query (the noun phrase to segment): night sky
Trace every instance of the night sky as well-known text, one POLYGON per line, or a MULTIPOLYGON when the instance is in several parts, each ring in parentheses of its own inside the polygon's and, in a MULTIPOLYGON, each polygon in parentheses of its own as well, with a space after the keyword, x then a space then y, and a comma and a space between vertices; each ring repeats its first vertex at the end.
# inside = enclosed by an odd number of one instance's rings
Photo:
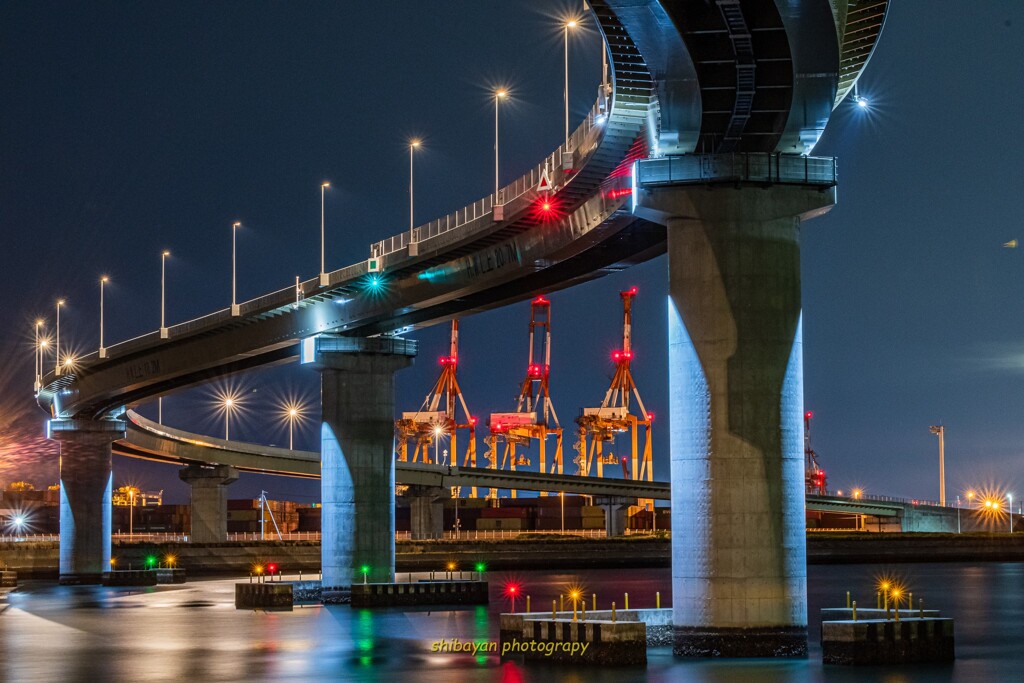
MULTIPOLYGON (((153 331, 159 324, 160 251, 169 248, 167 318, 172 325, 230 304, 231 223, 238 220, 239 300, 245 300, 313 276, 319 269, 320 182, 331 181, 326 203, 329 271, 368 257, 370 244, 407 227, 408 137, 426 139, 416 161, 417 224, 452 211, 492 191, 493 85, 508 84, 514 99, 502 112, 502 178, 510 181, 559 145, 562 135, 562 38, 558 16, 579 4, 527 2, 380 2, 237 3, 7 2, 0 5, 0 273, 0 483, 24 477, 40 487, 58 480, 56 448, 41 438, 46 415, 32 400, 32 321, 42 315, 52 333, 54 299, 67 297, 61 318, 62 346, 90 353, 98 344, 99 275, 108 274, 106 344, 153 331)), ((1016 0, 894 2, 881 41, 860 85, 872 109, 840 105, 814 154, 839 156, 839 203, 828 215, 805 224, 803 246, 805 405, 815 413, 812 441, 833 490, 858 485, 870 493, 937 500, 937 443, 928 426, 947 425, 947 496, 989 484, 1024 495, 1024 315, 1024 250, 1000 246, 1024 235, 1021 223, 1024 93, 1021 63, 1024 4, 1016 0)), ((613 372, 609 353, 620 344, 620 290, 637 284, 634 374, 648 409, 667 418, 665 257, 553 296, 552 393, 563 427, 571 428, 581 406, 598 406, 613 372)), ((463 319, 460 380, 474 414, 511 410, 526 365, 528 304, 463 319)), ((286 428, 267 429, 283 396, 318 397, 318 376, 310 369, 291 366, 226 380, 245 392, 246 412, 232 423, 232 437, 286 446, 286 428)), ((600 43, 593 29, 571 37, 571 110, 574 127, 594 101, 600 74, 600 43)), ((436 358, 446 352, 447 325, 416 332, 422 351, 415 366, 399 375, 399 409, 415 410, 439 373, 436 358)), ((165 398, 164 422, 181 428, 223 435, 210 385, 165 398)), ((115 457, 115 482, 166 490, 169 502, 188 500, 174 467, 115 457)), ((245 474, 229 495, 317 500, 317 482, 245 474)), ((655 420, 655 476, 668 479, 667 423, 655 420)), ((317 448, 317 429, 311 420, 297 435, 297 447, 317 448)), ((573 439, 567 431, 564 458, 570 472, 573 439)), ((155 418, 155 403, 140 410, 155 418)))

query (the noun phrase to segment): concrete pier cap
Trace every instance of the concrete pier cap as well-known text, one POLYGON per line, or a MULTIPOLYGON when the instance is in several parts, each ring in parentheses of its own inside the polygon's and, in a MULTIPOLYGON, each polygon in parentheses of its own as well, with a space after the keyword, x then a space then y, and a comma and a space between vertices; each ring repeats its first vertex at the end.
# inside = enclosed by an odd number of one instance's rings
POLYGON ((669 352, 674 652, 678 655, 740 657, 807 656, 807 600, 804 514, 802 345, 799 240, 801 222, 827 212, 835 202, 835 187, 805 184, 702 184, 645 187, 638 192, 635 214, 667 226, 669 279, 669 352))
POLYGON ((226 465, 208 466, 193 464, 179 470, 179 478, 190 486, 191 528, 190 541, 196 543, 214 543, 227 541, 227 487, 239 479, 239 473, 235 468, 226 465))
POLYGON ((67 419, 52 419, 47 424, 47 437, 60 443, 60 584, 99 584, 109 575, 111 554, 112 476, 112 442, 125 437, 127 424, 122 420, 111 419, 91 420, 67 419))
POLYGON ((389 337, 356 338, 333 335, 316 336, 311 362, 321 374, 321 409, 322 564, 324 595, 337 594, 343 601, 353 582, 388 583, 394 581, 395 551, 394 503, 395 499, 394 431, 395 373, 413 362, 416 352, 415 341, 389 337))

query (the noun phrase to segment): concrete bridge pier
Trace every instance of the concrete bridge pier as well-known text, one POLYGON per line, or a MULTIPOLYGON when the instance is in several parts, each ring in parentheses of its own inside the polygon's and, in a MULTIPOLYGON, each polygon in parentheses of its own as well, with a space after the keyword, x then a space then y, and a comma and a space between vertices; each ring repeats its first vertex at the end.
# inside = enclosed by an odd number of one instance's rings
POLYGON ((414 485, 410 485, 405 495, 410 504, 410 522, 411 536, 413 540, 420 540, 442 538, 444 531, 444 502, 451 497, 450 489, 445 487, 414 485))
POLYGON ((191 526, 190 541, 194 543, 214 543, 227 541, 227 487, 239 479, 239 473, 235 468, 224 465, 210 467, 197 465, 191 465, 179 470, 179 478, 190 486, 191 526))
POLYGON ((806 554, 804 516, 802 340, 799 241, 801 221, 826 212, 835 203, 834 189, 801 185, 735 186, 673 186, 640 191, 637 214, 667 225, 669 265, 669 351, 674 653, 678 655, 740 657, 807 656, 806 554))
POLYGON ((110 570, 111 544, 112 442, 125 437, 126 425, 123 420, 53 420, 48 421, 48 437, 60 443, 60 571, 59 580, 61 584, 100 584, 110 570))
POLYGON ((605 515, 606 533, 608 537, 625 535, 628 522, 627 514, 629 505, 636 505, 636 499, 632 499, 618 496, 596 496, 594 500, 594 504, 603 508, 605 515))
POLYGON ((330 600, 344 601, 353 582, 393 582, 395 561, 394 520, 395 486, 394 427, 395 373, 411 364, 415 355, 415 342, 387 337, 359 338, 322 335, 315 339, 314 363, 321 373, 322 426, 321 431, 322 543, 322 585, 330 600))

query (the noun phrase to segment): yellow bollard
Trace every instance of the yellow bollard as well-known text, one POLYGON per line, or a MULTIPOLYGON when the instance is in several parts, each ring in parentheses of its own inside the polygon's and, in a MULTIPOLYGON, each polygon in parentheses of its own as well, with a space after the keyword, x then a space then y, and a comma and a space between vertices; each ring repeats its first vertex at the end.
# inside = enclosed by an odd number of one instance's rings
POLYGON ((584 598, 580 598, 581 612, 581 620, 585 621, 586 617, 586 603, 584 598))
POLYGON ((531 611, 531 599, 530 595, 526 595, 526 613, 530 613, 531 611))
POLYGON ((857 605, 856 601, 852 601, 852 621, 856 622, 857 618, 857 605))
POLYGON ((877 591, 876 592, 876 604, 877 602, 876 608, 880 610, 882 607, 881 597, 881 593, 877 591))
POLYGON ((628 593, 624 593, 624 609, 628 610, 629 606, 628 593))
POLYGON ((559 596, 559 612, 561 612, 565 611, 564 608, 564 597, 561 593, 559 596))
POLYGON ((851 596, 850 591, 846 591, 846 605, 847 609, 851 609, 851 596))
POLYGON ((612 602, 611 613, 611 619, 614 624, 616 621, 616 605, 614 601, 612 602))
POLYGON ((912 618, 913 606, 913 593, 909 591, 908 596, 908 607, 907 611, 908 615, 912 618))
POLYGON ((596 593, 592 595, 592 610, 596 612, 597 610, 597 602, 596 593))
POLYGON ((888 614, 889 611, 889 594, 886 590, 883 594, 883 607, 888 614))
POLYGON ((574 598, 573 603, 573 622, 577 622, 577 602, 574 598))
POLYGON ((661 608, 660 592, 656 592, 656 608, 659 609, 661 608))
POLYGON ((557 620, 556 602, 553 598, 552 603, 552 617, 553 621, 557 620))

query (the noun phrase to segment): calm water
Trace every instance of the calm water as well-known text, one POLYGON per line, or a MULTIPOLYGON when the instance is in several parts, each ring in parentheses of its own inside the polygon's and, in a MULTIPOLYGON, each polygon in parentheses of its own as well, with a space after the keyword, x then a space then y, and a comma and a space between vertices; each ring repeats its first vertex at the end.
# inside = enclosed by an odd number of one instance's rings
POLYGON ((668 648, 650 649, 647 671, 544 666, 503 663, 496 657, 430 653, 432 642, 444 639, 497 639, 497 613, 509 609, 500 584, 513 579, 532 597, 533 610, 543 609, 571 582, 583 584, 588 595, 597 592, 600 608, 629 591, 631 607, 654 605, 655 591, 662 591, 663 606, 670 605, 669 570, 492 573, 492 606, 453 611, 402 610, 353 610, 347 607, 303 607, 289 613, 253 613, 233 609, 233 581, 197 581, 182 587, 138 590, 58 587, 50 584, 29 584, 0 603, 0 681, 234 681, 281 680, 496 681, 810 681, 1020 681, 1024 679, 1024 566, 1016 563, 950 564, 814 566, 810 568, 811 652, 807 660, 696 661, 675 659, 668 648), (949 666, 858 669, 820 665, 818 608, 843 604, 847 589, 866 607, 874 601, 874 577, 885 572, 899 576, 930 607, 956 618, 957 662, 949 666))

